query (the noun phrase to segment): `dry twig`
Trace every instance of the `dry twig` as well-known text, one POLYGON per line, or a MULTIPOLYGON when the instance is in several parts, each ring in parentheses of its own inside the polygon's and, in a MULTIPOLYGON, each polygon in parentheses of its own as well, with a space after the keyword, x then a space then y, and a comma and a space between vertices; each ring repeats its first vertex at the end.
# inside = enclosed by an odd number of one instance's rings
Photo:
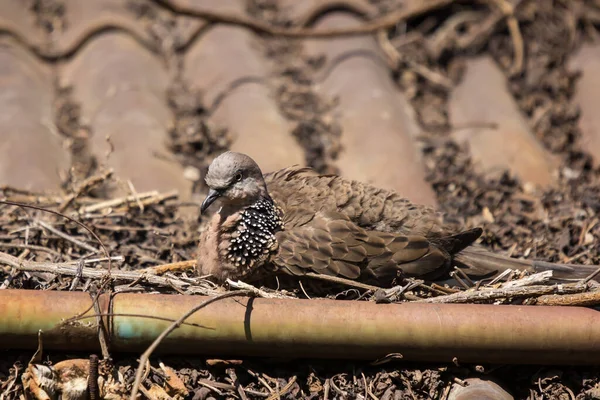
POLYGON ((142 273, 146 273, 154 275, 162 275, 168 272, 180 272, 189 270, 193 270, 197 264, 197 260, 187 260, 178 262, 160 265, 138 270, 138 272, 142 273))
POLYGON ((93 253, 98 253, 98 249, 91 246, 86 243, 79 240, 55 228, 49 224, 43 221, 39 220, 35 220, 35 224, 68 241, 80 247, 93 253))
POLYGON ((507 20, 507 24, 514 48, 514 57, 511 69, 511 74, 518 74, 522 71, 524 59, 524 44, 522 35, 519 26, 519 24, 514 14, 514 7, 508 0, 487 0, 496 4, 507 20))
MULTIPOLYGON (((100 238, 88 227, 84 224, 70 217, 59 212, 32 205, 25 204, 6 200, 0 200, 0 204, 6 204, 25 208, 29 208, 44 212, 50 213, 69 220, 74 223, 88 231, 100 245, 108 260, 107 273, 110 274, 112 265, 111 260, 110 254, 108 250, 100 238)), ((96 252, 98 250, 94 249, 96 252)))
POLYGON ((386 56, 388 60, 389 67, 394 70, 398 69, 399 65, 403 62, 417 74, 426 79, 435 85, 443 88, 449 90, 453 88, 453 82, 448 78, 437 72, 430 69, 407 58, 402 56, 391 43, 388 37, 387 31, 383 30, 377 31, 377 40, 380 47, 386 56))
POLYGON ((474 303, 482 301, 488 301, 509 298, 522 297, 533 297, 551 294, 569 294, 580 293, 585 291, 589 288, 585 285, 571 284, 566 284, 562 285, 555 285, 551 286, 547 285, 528 286, 524 287, 500 288, 496 289, 486 288, 475 291, 466 291, 448 295, 418 300, 416 302, 427 303, 474 303))
POLYGON ((576 306, 587 307, 600 305, 600 291, 592 291, 594 292, 589 292, 560 295, 545 295, 532 299, 526 300, 525 304, 531 304, 549 306, 576 306))
POLYGON ((66 197, 62 202, 58 209, 59 212, 64 212, 69 205, 76 199, 83 194, 89 191, 93 188, 99 185, 104 182, 112 175, 113 171, 112 169, 109 169, 100 174, 91 176, 87 178, 76 187, 73 193, 66 197))
POLYGON ((79 213, 83 214, 95 212, 103 210, 109 208, 120 206, 127 203, 131 203, 145 199, 150 198, 156 198, 160 196, 160 193, 157 191, 149 191, 147 192, 139 193, 135 196, 131 195, 125 196, 96 203, 91 205, 82 207, 79 209, 79 213))
MULTIPOLYGON (((65 263, 40 263, 24 261, 20 261, 15 257, 5 253, 0 252, 0 264, 8 265, 19 271, 40 272, 49 272, 57 275, 78 276, 84 278, 103 279, 106 275, 108 270, 92 268, 79 268, 78 266, 65 263)), ((175 287, 181 290, 188 290, 188 292, 206 295, 214 295, 217 291, 210 289, 197 286, 191 287, 192 285, 188 282, 171 278, 166 278, 150 274, 140 273, 136 271, 121 271, 117 270, 111 272, 110 277, 115 280, 138 283, 147 282, 153 285, 171 288, 175 287)))
MULTIPOLYGON (((153 0, 171 11, 178 14, 200 18, 213 23, 227 24, 245 27, 261 34, 292 38, 328 38, 340 36, 347 36, 371 34, 383 29, 388 29, 393 27, 401 21, 420 15, 451 4, 455 0, 429 0, 425 2, 413 2, 410 6, 400 8, 372 21, 359 26, 348 28, 318 29, 298 28, 280 28, 264 22, 242 15, 220 13, 209 9, 203 9, 199 7, 190 6, 187 2, 179 0, 153 0)), ((307 22, 315 18, 304 17, 307 22)))
POLYGON ((250 291, 257 297, 268 298, 294 298, 296 297, 286 295, 278 291, 272 292, 268 292, 246 283, 241 281, 233 281, 227 278, 227 284, 234 289, 250 291))
POLYGON ((549 270, 530 275, 521 279, 506 282, 502 284, 502 288, 508 288, 521 287, 535 285, 543 284, 548 282, 552 278, 553 274, 553 270, 549 270))
POLYGON ((331 282, 344 285, 351 287, 367 290, 373 291, 374 292, 381 288, 374 286, 355 281, 343 278, 326 275, 319 274, 315 273, 306 273, 304 276, 315 279, 331 282))

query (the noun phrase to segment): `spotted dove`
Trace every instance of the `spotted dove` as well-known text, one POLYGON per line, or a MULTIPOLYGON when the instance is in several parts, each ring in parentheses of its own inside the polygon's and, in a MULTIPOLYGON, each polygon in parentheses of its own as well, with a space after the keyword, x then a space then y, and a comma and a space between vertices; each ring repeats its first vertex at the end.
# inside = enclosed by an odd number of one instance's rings
POLYGON ((215 200, 220 200, 221 206, 200 236, 198 269, 200 274, 213 276, 219 283, 228 279, 241 279, 260 272, 278 271, 297 276, 310 272, 366 281, 389 281, 400 274, 431 280, 445 278, 454 265, 462 266, 473 275, 490 275, 510 268, 529 271, 554 270, 558 276, 583 277, 595 269, 588 266, 574 266, 511 258, 495 254, 474 243, 483 232, 480 228, 462 231, 444 223, 440 214, 430 207, 412 203, 395 192, 333 175, 320 175, 310 168, 294 166, 263 175, 257 163, 247 155, 233 152, 225 152, 212 161, 205 178, 210 191, 200 207, 203 214, 215 200))

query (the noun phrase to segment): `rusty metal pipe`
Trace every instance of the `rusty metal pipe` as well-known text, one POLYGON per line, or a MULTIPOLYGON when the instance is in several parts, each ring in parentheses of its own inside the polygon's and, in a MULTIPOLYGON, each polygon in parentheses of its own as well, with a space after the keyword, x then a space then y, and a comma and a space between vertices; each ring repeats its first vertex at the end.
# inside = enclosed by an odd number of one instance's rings
MULTIPOLYGON (((426 361, 491 362, 521 364, 598 364, 600 359, 600 313, 591 309, 574 307, 511 306, 407 303, 386 305, 363 302, 324 300, 296 300, 231 298, 217 302, 197 312, 188 321, 202 327, 185 325, 173 332, 158 349, 159 353, 238 357, 249 356, 378 359, 390 353, 401 353, 405 360, 426 361)), ((38 328, 43 330, 44 348, 89 351, 98 351, 96 319, 88 312, 90 318, 66 325, 59 324, 91 306, 91 298, 87 293, 47 291, 1 290, 0 295, 0 347, 36 349, 38 328)), ((137 294, 116 294, 111 301, 105 295, 100 298, 101 309, 106 313, 141 314, 175 319, 205 299, 200 296, 137 294)), ((167 326, 170 322, 144 318, 115 316, 106 318, 109 328, 110 347, 113 352, 142 352, 167 326)))

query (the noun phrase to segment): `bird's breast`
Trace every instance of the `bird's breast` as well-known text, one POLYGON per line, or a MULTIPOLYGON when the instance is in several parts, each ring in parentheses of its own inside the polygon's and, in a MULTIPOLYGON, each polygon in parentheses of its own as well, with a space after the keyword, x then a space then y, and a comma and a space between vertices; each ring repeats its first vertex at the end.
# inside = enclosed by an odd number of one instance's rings
POLYGON ((222 234, 221 241, 228 244, 223 253, 224 261, 232 264, 243 275, 250 272, 254 267, 258 267, 266 261, 272 252, 276 251, 277 247, 276 233, 283 229, 284 225, 280 214, 273 203, 268 200, 260 200, 238 212, 237 222, 231 230, 222 234))

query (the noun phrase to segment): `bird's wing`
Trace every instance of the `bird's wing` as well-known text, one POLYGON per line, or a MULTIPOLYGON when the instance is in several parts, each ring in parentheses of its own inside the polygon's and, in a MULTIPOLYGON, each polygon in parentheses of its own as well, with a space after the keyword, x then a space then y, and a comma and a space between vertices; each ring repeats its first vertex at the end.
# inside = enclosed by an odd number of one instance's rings
POLYGON ((276 265, 294 275, 302 275, 309 271, 357 280, 365 272, 376 277, 395 276, 399 269, 409 276, 428 276, 439 271, 449 263, 450 255, 444 248, 420 235, 408 235, 366 230, 354 223, 344 214, 337 212, 311 213, 305 212, 305 218, 301 217, 302 213, 297 212, 297 221, 304 220, 304 223, 297 224, 276 234, 279 249, 272 260, 276 265))
POLYGON ((264 175, 269 194, 282 209, 286 218, 298 208, 305 208, 315 212, 337 211, 344 214, 360 227, 370 230, 407 234, 416 234, 428 237, 440 237, 455 233, 455 229, 444 224, 440 215, 431 207, 415 204, 395 192, 375 187, 362 182, 346 179, 339 176, 319 174, 307 167, 290 167, 264 175))
POLYGON ((273 183, 288 181, 293 178, 299 175, 302 176, 319 176, 319 174, 313 169, 309 167, 304 167, 297 165, 287 167, 279 170, 267 173, 263 175, 266 184, 269 186, 273 183))

